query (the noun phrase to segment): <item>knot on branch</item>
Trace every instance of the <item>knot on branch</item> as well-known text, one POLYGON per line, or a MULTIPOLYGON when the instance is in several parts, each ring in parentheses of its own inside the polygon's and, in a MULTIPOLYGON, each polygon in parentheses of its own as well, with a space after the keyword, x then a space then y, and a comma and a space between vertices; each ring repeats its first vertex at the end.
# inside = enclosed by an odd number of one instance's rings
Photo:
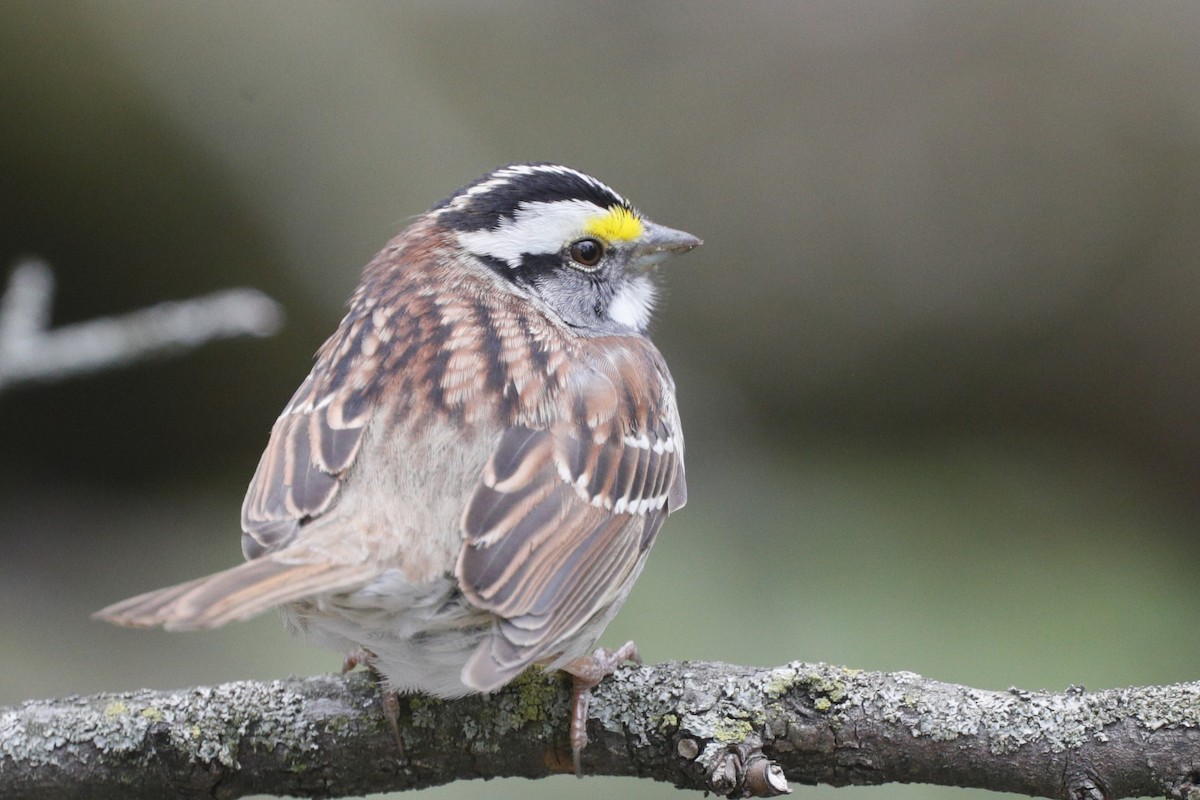
POLYGON ((1200 800, 1200 771, 1193 770, 1187 773, 1186 777, 1170 786, 1167 792, 1167 796, 1173 800, 1200 800))
POLYGON ((756 735, 750 735, 744 742, 724 746, 710 745, 713 754, 705 753, 706 769, 706 785, 714 792, 731 798, 752 797, 774 797, 791 792, 782 768, 763 754, 761 739, 756 735))
POLYGON ((1109 800, 1110 795, 1102 786, 1098 777, 1085 773, 1077 773, 1069 779, 1066 795, 1071 800, 1109 800))

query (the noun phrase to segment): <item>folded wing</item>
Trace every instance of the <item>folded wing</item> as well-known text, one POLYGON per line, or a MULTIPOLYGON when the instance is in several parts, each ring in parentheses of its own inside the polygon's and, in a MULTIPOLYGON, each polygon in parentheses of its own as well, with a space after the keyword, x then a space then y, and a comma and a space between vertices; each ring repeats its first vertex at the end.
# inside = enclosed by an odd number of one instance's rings
POLYGON ((518 425, 504 432, 462 517, 466 540, 457 564, 457 575, 468 600, 498 617, 492 636, 464 668, 463 681, 481 691, 503 685, 532 663, 558 658, 579 631, 623 599, 666 515, 684 504, 686 497, 678 419, 670 392, 656 405, 653 395, 647 409, 633 406, 615 382, 600 375, 582 384, 577 400, 582 425, 563 424, 544 431, 518 425))

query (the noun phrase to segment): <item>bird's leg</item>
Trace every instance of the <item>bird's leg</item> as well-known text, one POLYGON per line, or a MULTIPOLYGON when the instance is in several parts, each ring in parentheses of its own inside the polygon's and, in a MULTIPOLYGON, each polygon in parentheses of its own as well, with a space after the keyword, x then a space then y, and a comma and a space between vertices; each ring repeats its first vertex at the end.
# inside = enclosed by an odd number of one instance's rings
POLYGON ((570 727, 570 739, 576 776, 581 777, 581 753, 589 742, 586 727, 592 689, 601 683, 604 678, 610 675, 624 662, 632 661, 640 665, 642 662, 634 642, 629 641, 615 651, 599 647, 591 655, 575 660, 562 669, 572 675, 572 711, 570 727))
POLYGON ((387 689, 384 677, 374 665, 376 655, 366 648, 359 648, 348 653, 344 661, 342 670, 343 674, 352 670, 361 665, 370 670, 374 675, 379 687, 382 711, 390 726, 402 759, 406 759, 406 755, 398 724, 399 710, 399 696, 398 692, 387 689))

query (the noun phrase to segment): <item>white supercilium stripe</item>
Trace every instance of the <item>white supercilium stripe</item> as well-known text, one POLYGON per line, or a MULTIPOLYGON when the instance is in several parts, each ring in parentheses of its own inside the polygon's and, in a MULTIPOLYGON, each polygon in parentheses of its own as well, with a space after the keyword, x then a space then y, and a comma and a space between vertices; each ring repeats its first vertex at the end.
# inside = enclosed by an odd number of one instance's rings
POLYGON ((512 218, 503 218, 497 228, 461 232, 457 234, 460 244, 468 251, 478 256, 488 256, 504 260, 511 268, 519 267, 522 254, 540 254, 559 253, 566 244, 584 233, 584 226, 589 218, 602 215, 607 212, 593 203, 580 200, 525 203, 520 205, 512 218))

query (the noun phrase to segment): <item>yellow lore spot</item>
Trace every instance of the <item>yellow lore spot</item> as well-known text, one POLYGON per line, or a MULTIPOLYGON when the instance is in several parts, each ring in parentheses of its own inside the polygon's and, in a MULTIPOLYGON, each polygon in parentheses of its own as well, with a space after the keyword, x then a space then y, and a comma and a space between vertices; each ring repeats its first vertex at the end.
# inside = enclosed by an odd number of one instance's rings
POLYGON ((643 229, 640 219, 631 211, 621 206, 612 206, 605 215, 593 218, 587 222, 586 229, 587 233, 609 242, 622 241, 631 241, 640 237, 643 229))

